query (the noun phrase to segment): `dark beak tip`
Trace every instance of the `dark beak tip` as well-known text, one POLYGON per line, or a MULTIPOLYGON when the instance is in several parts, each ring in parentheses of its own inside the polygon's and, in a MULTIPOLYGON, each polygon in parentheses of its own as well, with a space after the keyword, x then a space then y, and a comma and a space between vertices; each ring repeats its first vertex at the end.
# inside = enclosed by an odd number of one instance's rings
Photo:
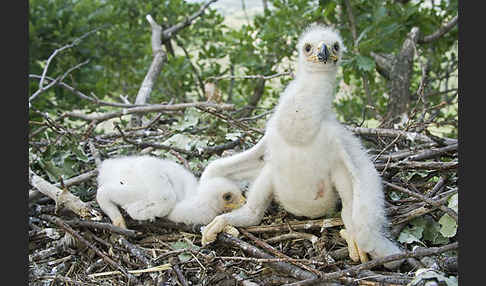
POLYGON ((329 56, 329 50, 328 50, 326 45, 323 45, 323 46, 317 55, 319 61, 324 62, 328 60, 329 56))

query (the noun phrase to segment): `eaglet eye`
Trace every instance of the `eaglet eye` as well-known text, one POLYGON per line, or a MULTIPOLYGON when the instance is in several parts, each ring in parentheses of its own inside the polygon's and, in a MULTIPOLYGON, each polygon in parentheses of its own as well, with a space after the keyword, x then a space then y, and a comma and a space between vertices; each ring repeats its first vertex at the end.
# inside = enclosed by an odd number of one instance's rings
POLYGON ((310 44, 305 44, 304 46, 304 50, 307 54, 308 53, 310 52, 312 48, 310 44))
POLYGON ((339 45, 336 41, 336 43, 334 43, 333 47, 334 51, 338 52, 339 50, 339 45))
POLYGON ((230 193, 227 193, 223 194, 223 200, 228 202, 229 201, 232 199, 232 194, 230 193))

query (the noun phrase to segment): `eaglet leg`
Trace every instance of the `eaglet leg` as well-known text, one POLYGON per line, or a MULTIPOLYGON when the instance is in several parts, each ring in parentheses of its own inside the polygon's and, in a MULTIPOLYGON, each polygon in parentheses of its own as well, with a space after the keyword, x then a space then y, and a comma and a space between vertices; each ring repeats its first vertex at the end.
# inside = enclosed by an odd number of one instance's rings
POLYGON ((259 224, 263 216, 266 209, 270 204, 272 197, 272 187, 270 166, 265 166, 250 187, 247 197, 247 203, 241 207, 231 212, 217 216, 217 217, 202 230, 202 245, 208 244, 216 240, 218 234, 224 230, 228 230, 228 226, 250 226, 259 224))
POLYGON ((367 253, 363 251, 359 248, 355 238, 353 237, 352 232, 353 225, 352 218, 352 211, 353 193, 352 184, 344 169, 342 167, 336 168, 332 176, 334 184, 340 195, 342 201, 343 207, 342 206, 341 216, 346 229, 342 229, 340 232, 340 236, 345 239, 348 246, 349 257, 355 262, 365 262, 369 260, 367 253))

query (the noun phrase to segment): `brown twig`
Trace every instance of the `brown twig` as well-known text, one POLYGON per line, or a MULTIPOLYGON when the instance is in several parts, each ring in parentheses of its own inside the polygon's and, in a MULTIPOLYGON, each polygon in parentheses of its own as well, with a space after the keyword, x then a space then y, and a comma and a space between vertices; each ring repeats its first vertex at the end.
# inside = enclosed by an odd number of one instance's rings
POLYGON ((328 219, 321 219, 301 221, 296 221, 285 223, 272 225, 262 226, 251 226, 244 228, 247 231, 253 233, 257 233, 278 232, 294 230, 303 230, 320 229, 338 226, 342 226, 344 224, 340 218, 330 218, 328 219), (291 229, 288 228, 290 224, 291 229))
POLYGON ((419 170, 417 169, 428 170, 447 170, 457 168, 459 167, 459 161, 445 162, 428 162, 406 161, 399 161, 401 162, 383 163, 376 163, 375 168, 379 170, 383 170, 385 168, 390 169, 388 168, 410 169, 419 170))
POLYGON ((165 40, 169 39, 176 33, 180 30, 188 26, 196 19, 201 16, 208 7, 211 4, 217 1, 218 0, 211 0, 206 3, 196 12, 190 16, 185 18, 185 20, 164 30, 162 33, 162 39, 165 40))
POLYGON ((418 42, 420 44, 429 43, 439 38, 443 35, 448 32, 456 25, 458 20, 458 16, 456 15, 451 21, 446 24, 430 35, 424 37, 419 39, 418 42))
POLYGON ((457 213, 453 210, 436 201, 433 200, 421 194, 417 193, 388 182, 384 181, 384 184, 394 189, 407 194, 415 197, 433 206, 438 208, 446 213, 450 216, 457 222, 458 222, 458 218, 457 213))
POLYGON ((192 103, 170 104, 160 104, 146 105, 128 108, 123 108, 121 111, 107 112, 106 113, 89 115, 83 113, 77 112, 67 112, 66 115, 67 116, 84 120, 89 121, 95 121, 98 123, 114 118, 124 116, 124 115, 154 112, 167 111, 172 111, 183 110, 187 108, 194 107, 200 107, 213 108, 223 110, 230 110, 235 107, 231 104, 216 104, 208 102, 196 102, 192 103))
POLYGON ((412 257, 416 258, 433 255, 437 255, 441 253, 457 249, 459 246, 458 242, 454 242, 445 246, 439 247, 433 247, 426 249, 421 250, 417 250, 413 252, 406 252, 399 254, 390 255, 379 259, 374 259, 356 266, 351 267, 347 269, 330 273, 325 274, 323 277, 304 280, 296 283, 288 284, 285 286, 295 286, 314 285, 319 282, 340 279, 338 278, 356 274, 362 270, 367 270, 385 263, 402 259, 412 257))
POLYGON ((231 75, 215 76, 208 77, 205 82, 212 81, 217 81, 225 79, 258 79, 267 80, 272 79, 283 76, 293 76, 293 75, 292 71, 286 71, 288 72, 284 72, 271 75, 267 76, 261 75, 253 75, 235 76, 231 75))
POLYGON ((69 226, 61 219, 53 216, 47 215, 40 215, 40 219, 41 218, 57 225, 66 231, 87 247, 91 249, 108 263, 116 269, 117 269, 122 273, 128 278, 134 281, 138 280, 132 275, 128 273, 126 269, 125 269, 120 265, 105 254, 93 245, 69 226))
POLYGON ((121 228, 114 225, 110 223, 106 223, 83 220, 75 219, 73 220, 69 220, 65 221, 65 223, 73 227, 85 227, 106 230, 111 231, 109 232, 125 235, 131 237, 136 237, 140 234, 136 232, 136 231, 128 229, 121 228))
MULTIPOLYGON (((217 239, 219 241, 239 248, 248 254, 255 257, 267 259, 275 259, 272 255, 266 253, 260 249, 252 245, 232 236, 225 233, 219 233, 217 239)), ((287 273, 291 276, 298 279, 313 279, 317 277, 316 275, 311 272, 304 270, 289 263, 285 262, 269 262, 268 265, 277 270, 287 273)))
MULTIPOLYGON (((259 246, 263 248, 273 254, 279 257, 292 260, 292 258, 280 252, 267 243, 259 239, 255 236, 247 231, 241 228, 240 227, 239 231, 256 243, 259 246)), ((315 269, 308 266, 299 262, 290 262, 297 266, 318 276, 320 276, 321 273, 315 269)))
POLYGON ((126 239, 122 236, 118 235, 116 239, 118 243, 127 249, 132 254, 141 262, 145 264, 145 266, 152 266, 151 264, 151 260, 144 251, 144 250, 139 247, 138 246, 131 243, 126 239))

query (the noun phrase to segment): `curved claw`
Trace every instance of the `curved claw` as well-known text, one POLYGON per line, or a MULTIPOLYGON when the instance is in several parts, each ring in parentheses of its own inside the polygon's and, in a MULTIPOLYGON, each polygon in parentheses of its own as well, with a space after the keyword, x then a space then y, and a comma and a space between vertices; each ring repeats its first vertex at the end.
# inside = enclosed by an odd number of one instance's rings
POLYGON ((124 219, 122 218, 124 217, 119 217, 117 218, 111 223, 115 226, 125 229, 127 229, 127 227, 124 219))
POLYGON ((360 250, 356 242, 352 236, 344 229, 343 228, 340 232, 340 236, 344 239, 345 239, 348 245, 348 247, 349 257, 355 262, 365 262, 369 261, 369 259, 367 253, 360 250))
POLYGON ((214 218, 212 222, 207 225, 202 231, 202 237, 201 242, 203 246, 211 243, 215 241, 217 237, 218 234, 223 231, 223 230, 228 224, 226 220, 221 216, 217 216, 219 217, 214 218))

